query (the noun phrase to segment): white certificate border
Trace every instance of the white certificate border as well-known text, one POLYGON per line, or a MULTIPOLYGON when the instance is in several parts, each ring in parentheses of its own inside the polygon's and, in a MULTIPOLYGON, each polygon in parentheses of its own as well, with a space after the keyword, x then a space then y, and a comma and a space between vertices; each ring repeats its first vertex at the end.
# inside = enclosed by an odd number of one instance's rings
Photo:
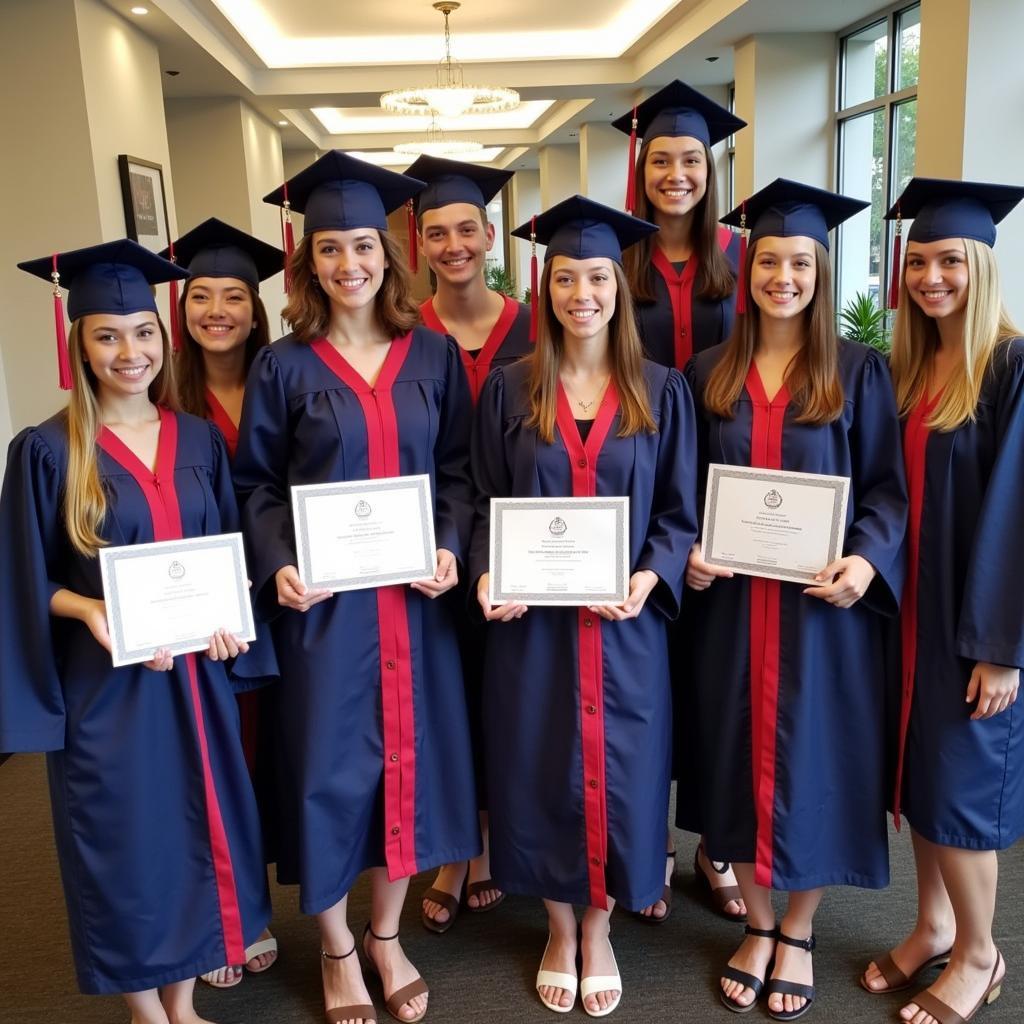
POLYGON ((710 564, 748 575, 797 583, 815 583, 816 572, 784 568, 774 568, 757 563, 742 562, 711 555, 714 547, 719 481, 724 478, 739 478, 769 483, 790 482, 799 486, 829 489, 833 491, 833 504, 826 566, 838 558, 845 536, 845 522, 849 491, 850 478, 780 470, 764 470, 710 463, 705 512, 705 518, 702 542, 702 558, 710 564))
MULTIPOLYGON (((236 594, 244 628, 237 638, 249 642, 256 640, 254 618, 248 591, 248 579, 242 533, 233 533, 169 541, 103 548, 99 550, 101 575, 109 633, 111 638, 113 665, 117 667, 149 661, 155 652, 155 648, 143 648, 129 649, 125 642, 119 587, 116 569, 117 563, 137 558, 225 547, 231 548, 237 590, 236 594)), ((210 636, 183 639, 164 646, 172 656, 208 649, 210 636)))
POLYGON ((491 498, 491 533, 490 546, 491 558, 490 599, 492 604, 519 603, 558 607, 562 606, 575 607, 602 604, 622 604, 628 596, 628 560, 626 526, 629 498, 624 496, 599 498, 491 498), (555 597, 549 593, 503 593, 501 583, 503 511, 525 508, 542 508, 554 513, 578 510, 614 509, 615 514, 616 577, 622 588, 619 592, 599 594, 589 593, 572 593, 560 594, 555 597))
POLYGON ((374 480, 348 481, 307 485, 293 485, 291 490, 299 575, 302 582, 306 585, 338 592, 407 583, 432 577, 436 570, 436 549, 430 481, 428 473, 374 480), (312 582, 313 578, 306 511, 306 498, 310 496, 331 496, 356 492, 368 493, 406 489, 416 489, 420 507, 421 521, 425 527, 421 540, 423 548, 423 564, 412 570, 399 573, 385 573, 312 582))

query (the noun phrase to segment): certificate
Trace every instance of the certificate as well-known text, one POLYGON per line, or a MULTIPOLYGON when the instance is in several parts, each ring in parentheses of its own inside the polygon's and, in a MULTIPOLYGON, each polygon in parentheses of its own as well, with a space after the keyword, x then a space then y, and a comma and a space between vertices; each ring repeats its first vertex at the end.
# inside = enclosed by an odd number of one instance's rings
POLYGON ((291 487, 299 577, 306 586, 337 592, 406 583, 432 577, 437 569, 430 480, 426 474, 388 478, 291 487))
POLYGON ((491 500, 489 598, 492 604, 512 602, 534 605, 565 606, 621 604, 628 597, 628 497, 604 498, 513 498, 491 500))
POLYGON ((98 552, 114 666, 149 661, 158 648, 165 648, 173 655, 208 649, 211 635, 223 628, 245 642, 256 640, 241 533, 235 533, 180 540, 103 548, 98 552))
POLYGON ((701 556, 707 563, 744 574, 800 583, 814 583, 815 574, 842 555, 850 478, 714 464, 709 466, 701 556))

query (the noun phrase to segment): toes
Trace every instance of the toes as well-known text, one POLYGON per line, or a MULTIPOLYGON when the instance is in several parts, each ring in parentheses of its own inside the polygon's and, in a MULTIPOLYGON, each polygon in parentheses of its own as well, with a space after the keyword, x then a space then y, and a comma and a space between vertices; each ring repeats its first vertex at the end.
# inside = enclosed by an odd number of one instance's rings
POLYGON ((724 912, 731 916, 740 916, 745 912, 741 907, 740 901, 735 900, 729 900, 724 907, 724 912))
POLYGON ((473 909, 479 909, 482 905, 480 896, 476 894, 473 894, 467 897, 467 905, 473 909))
POLYGON ((899 1012, 901 1019, 908 1022, 914 1021, 918 1014, 919 1008, 916 1003, 911 1003, 903 1007, 899 1012))
POLYGON ((559 1006, 567 1007, 572 1005, 572 993, 568 990, 561 988, 559 997, 557 1001, 559 1006))

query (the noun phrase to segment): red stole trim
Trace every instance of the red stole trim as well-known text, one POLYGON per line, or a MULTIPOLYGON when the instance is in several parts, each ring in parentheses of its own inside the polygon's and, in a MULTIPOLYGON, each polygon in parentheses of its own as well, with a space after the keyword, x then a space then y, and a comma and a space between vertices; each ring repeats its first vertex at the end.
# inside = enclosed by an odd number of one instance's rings
POLYGON ((236 453, 239 437, 239 429, 212 390, 208 386, 205 390, 205 400, 210 413, 209 419, 215 424, 224 436, 229 455, 233 459, 236 453))
MULTIPOLYGON (((602 620, 584 606, 578 610, 577 631, 581 736, 583 763, 583 790, 587 861, 591 905, 601 909, 608 909, 605 871, 607 856, 607 795, 603 690, 602 620)), ((581 440, 578 428, 563 387, 558 383, 556 423, 569 458, 572 476, 572 496, 577 497, 596 497, 598 457, 620 406, 614 381, 610 381, 585 444, 581 440)))
MULTIPOLYGON (((772 886, 774 835, 774 812, 779 691, 780 681, 780 636, 781 592, 780 581, 750 577, 750 669, 753 788, 756 820, 755 879, 757 884, 768 887, 772 886)), ((785 413, 790 399, 788 388, 784 385, 769 402, 755 364, 752 360, 744 383, 753 406, 750 462, 752 467, 782 469, 782 443, 785 413)))
POLYGON ((900 815, 904 758, 915 684, 917 643, 920 539, 926 472, 926 451, 930 430, 926 422, 942 396, 942 390, 931 399, 921 398, 908 417, 904 430, 903 447, 909 499, 908 532, 908 570, 902 597, 900 622, 901 634, 902 675, 900 725, 893 808, 895 825, 898 831, 901 825, 900 815))
MULTIPOLYGON (((681 273, 678 273, 662 249, 654 244, 652 261, 653 265, 661 274, 668 290, 672 307, 675 368, 683 370, 693 353, 692 322, 692 296, 698 269, 698 260, 696 252, 692 253, 681 273)), ((726 250, 735 234, 729 228, 719 227, 717 236, 718 244, 722 251, 726 250)))
MULTIPOLYGON (((504 304, 503 309, 475 359, 460 344, 459 352, 468 377, 473 404, 475 406, 492 365, 516 318, 519 306, 518 302, 504 295, 504 304)), ((450 334, 448 329, 436 314, 431 296, 420 307, 421 318, 426 326, 441 333, 450 334)))
MULTIPOLYGON (((185 660, 202 768, 207 822, 227 965, 239 965, 245 962, 245 947, 230 849, 215 787, 203 714, 195 654, 185 654, 185 660)), ((120 438, 105 426, 100 429, 96 443, 135 479, 148 505, 152 520, 154 541, 178 540, 183 537, 180 510, 175 487, 178 423, 176 415, 167 409, 159 407, 160 426, 155 473, 151 471, 120 438)))
MULTIPOLYGON (((414 690, 405 585, 376 587, 378 622, 383 731, 384 821, 384 851, 390 881, 417 873, 415 838, 416 774, 414 690)), ((333 374, 355 392, 366 421, 370 479, 401 476, 397 417, 391 389, 411 349, 412 332, 393 340, 374 385, 370 385, 324 337, 311 343, 311 348, 333 374)))

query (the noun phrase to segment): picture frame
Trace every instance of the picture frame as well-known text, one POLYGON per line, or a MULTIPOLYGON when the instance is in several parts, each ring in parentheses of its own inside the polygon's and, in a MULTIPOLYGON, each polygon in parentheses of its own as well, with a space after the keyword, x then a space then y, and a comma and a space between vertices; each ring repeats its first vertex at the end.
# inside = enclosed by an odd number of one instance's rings
POLYGON ((127 237, 137 242, 153 252, 159 252, 169 246, 170 236, 169 223, 162 169, 160 164, 125 154, 120 154, 117 159, 124 207, 127 237))

